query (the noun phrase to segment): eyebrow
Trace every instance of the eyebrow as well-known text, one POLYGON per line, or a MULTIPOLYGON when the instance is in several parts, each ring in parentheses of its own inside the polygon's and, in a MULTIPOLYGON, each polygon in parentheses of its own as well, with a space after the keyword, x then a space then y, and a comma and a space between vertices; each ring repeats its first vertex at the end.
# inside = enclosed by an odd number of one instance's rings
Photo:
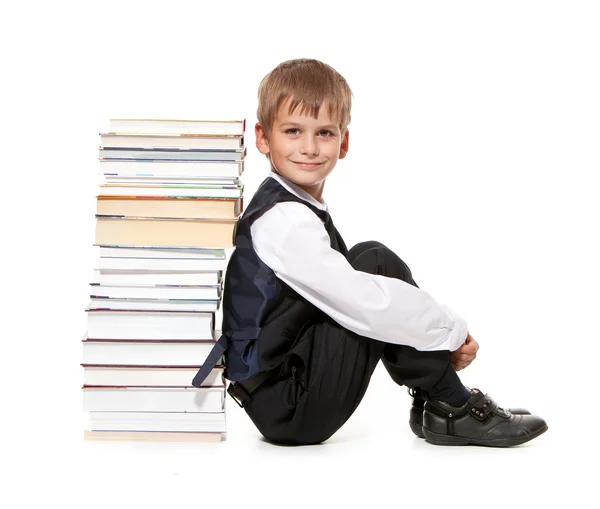
MULTIPOLYGON (((281 123, 280 126, 281 127, 285 126, 302 127, 302 124, 294 122, 288 121, 281 123)), ((320 126, 316 129, 327 129, 334 130, 338 127, 337 126, 333 124, 329 124, 329 125, 320 126)))

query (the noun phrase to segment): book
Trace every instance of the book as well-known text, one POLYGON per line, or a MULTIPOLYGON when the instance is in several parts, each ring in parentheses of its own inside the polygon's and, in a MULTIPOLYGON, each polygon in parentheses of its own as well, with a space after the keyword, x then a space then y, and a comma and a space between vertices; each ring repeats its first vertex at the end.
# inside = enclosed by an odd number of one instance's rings
POLYGON ((148 184, 135 186, 119 184, 104 184, 99 187, 98 196, 117 196, 140 197, 187 197, 210 198, 241 198, 243 193, 243 185, 235 186, 192 185, 168 185, 148 184))
POLYGON ((121 299, 92 298, 91 299, 86 310, 90 311, 99 310, 110 311, 108 310, 133 311, 173 311, 180 312, 184 311, 201 312, 217 312, 220 300, 185 301, 149 300, 121 299))
POLYGON ((88 441, 115 442, 113 441, 152 442, 221 442, 225 434, 212 432, 162 432, 158 431, 144 432, 120 431, 96 431, 84 430, 84 440, 88 441))
POLYGON ((171 259, 155 258, 112 257, 100 257, 95 268, 103 270, 109 269, 126 270, 164 270, 195 271, 220 270, 224 264, 223 260, 217 259, 181 259, 175 258, 171 259))
POLYGON ((97 411, 180 412, 224 412, 225 391, 221 388, 195 387, 166 388, 162 387, 143 388, 133 387, 122 388, 116 387, 112 388, 106 387, 100 388, 83 386, 83 409, 90 412, 97 411))
POLYGON ((236 219, 241 214, 242 199, 172 198, 116 197, 98 196, 96 215, 166 218, 221 218, 236 219))
POLYGON ((245 120, 186 120, 164 119, 109 119, 109 133, 137 133, 141 134, 146 133, 152 134, 169 133, 175 134, 226 135, 243 135, 245 130, 245 120))
POLYGON ((224 249, 196 248, 165 247, 143 246, 125 246, 94 244, 94 248, 98 256, 103 257, 110 257, 149 258, 172 259, 176 258, 189 259, 225 260, 226 254, 224 249))
POLYGON ((230 149, 157 149, 111 148, 105 148, 99 147, 99 159, 116 159, 123 160, 127 159, 142 160, 184 160, 207 161, 215 160, 226 161, 241 161, 246 156, 246 149, 228 150, 230 149))
MULTIPOLYGON (((191 386, 191 382, 201 365, 186 368, 167 366, 144 367, 140 366, 123 366, 89 365, 83 364, 84 380, 84 385, 91 386, 191 386)), ((224 370, 223 366, 216 366, 202 383, 202 386, 225 387, 224 370)))
POLYGON ((87 310, 87 335, 89 339, 120 340, 188 340, 213 340, 214 314, 203 312, 190 312, 156 311, 152 312, 138 311, 117 311, 87 310))
POLYGON ((203 286, 181 286, 171 285, 149 286, 128 286, 106 285, 90 284, 90 298, 139 299, 188 300, 215 300, 220 298, 221 294, 221 285, 203 286))
POLYGON ((133 431, 180 432, 192 435, 199 431, 203 432, 226 433, 226 412, 214 412, 210 413, 200 412, 101 412, 91 411, 89 419, 91 431, 133 431))
POLYGON ((237 178, 242 174, 244 167, 244 161, 172 161, 164 160, 160 161, 116 160, 100 160, 100 173, 106 176, 114 175, 127 176, 158 176, 162 177, 175 176, 183 176, 203 178, 237 178))
POLYGON ((134 270, 130 271, 108 270, 93 270, 91 284, 102 285, 137 286, 155 286, 166 285, 199 286, 218 285, 222 283, 222 271, 189 272, 169 271, 152 271, 134 270))
POLYGON ((215 186, 229 188, 241 185, 239 179, 233 178, 207 178, 167 176, 168 177, 150 176, 134 176, 128 177, 124 176, 112 176, 103 176, 103 183, 110 184, 125 185, 128 187, 145 187, 151 185, 169 185, 178 187, 197 186, 215 186))
POLYGON ((95 241, 97 244, 134 245, 216 247, 233 247, 236 221, 231 219, 158 219, 105 216, 97 216, 95 241))
POLYGON ((105 148, 112 147, 117 147, 126 148, 130 147, 143 148, 183 148, 232 149, 239 149, 244 147, 244 141, 242 136, 228 135, 229 136, 215 135, 190 135, 168 134, 122 134, 100 133, 101 146, 105 148))
POLYGON ((203 364, 215 343, 214 341, 198 341, 192 342, 170 341, 103 341, 88 339, 82 341, 82 357, 81 364, 95 365, 154 366, 193 367, 203 364))

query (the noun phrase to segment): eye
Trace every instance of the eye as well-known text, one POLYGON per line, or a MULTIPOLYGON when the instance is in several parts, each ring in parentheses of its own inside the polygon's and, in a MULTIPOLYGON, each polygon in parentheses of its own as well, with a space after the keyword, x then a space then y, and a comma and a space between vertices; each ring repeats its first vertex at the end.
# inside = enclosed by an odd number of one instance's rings
POLYGON ((332 131, 328 130, 321 130, 320 132, 319 130, 319 135, 326 138, 333 137, 334 135, 334 133, 332 131))
POLYGON ((299 129, 295 128, 290 128, 286 130, 285 131, 286 134, 295 135, 299 133, 299 129))

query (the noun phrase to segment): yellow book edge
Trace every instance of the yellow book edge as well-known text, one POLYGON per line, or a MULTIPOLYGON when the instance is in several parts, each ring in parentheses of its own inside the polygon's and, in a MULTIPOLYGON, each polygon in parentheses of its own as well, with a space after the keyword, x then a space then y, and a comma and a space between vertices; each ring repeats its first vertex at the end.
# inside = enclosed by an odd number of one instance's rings
POLYGON ((84 430, 84 440, 93 441, 126 441, 149 442, 220 442, 225 440, 225 433, 179 432, 126 432, 94 431, 84 430))

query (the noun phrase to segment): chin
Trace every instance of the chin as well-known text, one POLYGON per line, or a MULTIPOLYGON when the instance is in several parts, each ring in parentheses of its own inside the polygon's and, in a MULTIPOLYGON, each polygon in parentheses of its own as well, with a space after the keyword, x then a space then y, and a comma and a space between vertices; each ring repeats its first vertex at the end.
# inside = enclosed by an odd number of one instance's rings
POLYGON ((296 176, 292 179, 290 179, 298 185, 310 187, 317 186, 321 184, 324 179, 318 178, 313 177, 315 176, 309 175, 301 175, 296 177, 296 176))

